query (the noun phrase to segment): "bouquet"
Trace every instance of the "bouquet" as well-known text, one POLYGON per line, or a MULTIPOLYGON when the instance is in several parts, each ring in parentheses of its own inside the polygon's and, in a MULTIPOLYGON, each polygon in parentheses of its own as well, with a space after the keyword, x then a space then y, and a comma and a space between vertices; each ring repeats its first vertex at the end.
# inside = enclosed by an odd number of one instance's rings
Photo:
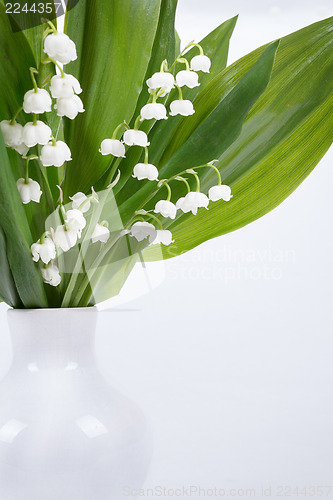
POLYGON ((210 239, 241 228, 269 212, 290 195, 315 167, 332 143, 333 39, 333 18, 321 21, 258 49, 227 67, 228 46, 237 18, 226 21, 199 42, 190 41, 183 49, 175 28, 176 0, 80 0, 74 7, 68 2, 64 30, 58 30, 55 3, 49 15, 44 11, 37 26, 15 30, 6 6, 0 3, 1 92, 0 103, 0 270, 0 299, 15 308, 88 307, 117 295, 137 262, 173 258, 210 239))

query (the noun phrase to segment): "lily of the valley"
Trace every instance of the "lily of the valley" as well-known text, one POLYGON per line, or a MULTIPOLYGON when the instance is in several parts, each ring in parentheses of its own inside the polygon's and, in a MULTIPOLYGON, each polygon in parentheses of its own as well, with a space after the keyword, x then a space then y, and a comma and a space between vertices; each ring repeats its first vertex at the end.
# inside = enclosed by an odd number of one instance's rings
POLYGON ((177 211, 177 208, 175 204, 170 201, 166 200, 161 200, 156 203, 154 211, 155 213, 159 213, 164 217, 168 218, 175 219, 177 211))
POLYGON ((185 116, 189 116, 195 113, 195 111, 192 102, 189 100, 175 100, 170 103, 170 115, 173 116, 180 115, 185 116))
POLYGON ((75 94, 79 94, 83 91, 79 82, 73 75, 67 74, 62 75, 54 75, 51 80, 50 87, 50 91, 53 98, 70 98, 75 94))
POLYGON ((59 285, 61 281, 61 278, 58 267, 53 263, 52 262, 47 265, 41 267, 41 271, 43 279, 44 282, 50 285, 55 287, 59 285))
POLYGON ((146 222, 135 222, 131 227, 129 232, 130 236, 135 237, 138 242, 142 241, 147 238, 149 239, 149 243, 154 243, 152 242, 156 239, 157 233, 157 232, 153 224, 146 222))
POLYGON ((200 192, 190 192, 184 197, 179 199, 176 204, 177 209, 181 209, 185 213, 191 212, 195 215, 197 214, 198 208, 204 208, 208 209, 209 202, 209 198, 204 194, 200 192))
POLYGON ((58 98, 54 107, 57 111, 57 115, 61 117, 67 117, 72 120, 76 118, 79 113, 83 113, 85 111, 82 100, 75 93, 71 96, 66 98, 58 98))
POLYGON ((107 242, 110 237, 110 233, 109 229, 105 226, 100 224, 97 224, 92 234, 91 239, 93 243, 100 241, 100 242, 105 243, 107 242))
POLYGON ((27 204, 33 201, 39 204, 42 193, 40 186, 37 182, 29 178, 27 182, 24 178, 20 178, 17 182, 17 187, 22 200, 23 204, 27 204))
POLYGON ((168 119, 167 114, 167 110, 165 106, 161 103, 147 103, 141 110, 141 121, 144 120, 149 120, 153 119, 157 120, 168 119))
POLYGON ((194 88, 200 85, 200 84, 198 80, 198 74, 193 71, 185 70, 181 70, 183 71, 178 72, 176 76, 176 82, 179 87, 186 86, 189 88, 194 88))
POLYGON ((152 164, 139 163, 135 165, 133 172, 133 177, 138 179, 139 180, 147 179, 151 181, 157 181, 158 179, 158 169, 152 164))
POLYGON ((201 71, 206 73, 210 73, 211 61, 208 56, 201 54, 202 55, 197 55, 192 58, 191 61, 191 70, 196 71, 201 71))
POLYGON ((170 73, 166 72, 156 72, 151 78, 147 80, 147 84, 150 90, 157 90, 162 89, 164 93, 161 93, 161 97, 167 94, 174 88, 175 84, 174 76, 170 73))
POLYGON ((42 148, 40 156, 40 160, 44 166, 54 166, 59 167, 63 165, 65 161, 71 161, 71 152, 67 144, 62 141, 57 141, 56 143, 50 142, 42 148))
POLYGON ((31 247, 31 251, 33 258, 34 262, 38 262, 40 259, 44 264, 48 264, 52 260, 56 258, 56 248, 54 243, 51 238, 46 236, 41 243, 40 239, 35 243, 31 247))
POLYGON ((229 186, 225 185, 217 185, 210 188, 209 191, 208 195, 210 200, 214 202, 220 200, 228 201, 232 198, 231 189, 229 186))
POLYGON ((30 122, 24 125, 23 130, 22 138, 25 145, 30 148, 38 144, 45 145, 51 140, 52 132, 51 128, 43 122, 37 119, 36 123, 30 122))
POLYGON ((51 58, 62 64, 66 64, 77 59, 76 47, 74 42, 65 34, 58 33, 56 34, 51 34, 46 37, 44 43, 44 50, 47 55, 51 58))
POLYGON ((37 91, 33 90, 29 90, 29 91, 25 93, 24 97, 23 106, 24 113, 42 114, 46 112, 51 112, 52 100, 50 94, 44 89, 39 89, 38 87, 37 91))
POLYGON ((103 155, 108 155, 110 154, 116 157, 125 157, 125 147, 123 143, 119 140, 115 139, 104 139, 101 144, 101 146, 99 152, 103 155))
POLYGON ((12 148, 22 144, 23 140, 22 136, 23 132, 23 128, 22 125, 16 122, 12 123, 8 120, 4 120, 0 122, 0 127, 3 137, 6 146, 12 148))
POLYGON ((171 231, 167 230, 157 230, 157 235, 155 239, 152 244, 154 245, 157 244, 162 244, 166 246, 170 245, 174 240, 172 239, 172 235, 171 231))
POLYGON ((79 209, 82 213, 86 213, 90 208, 91 203, 90 201, 84 193, 80 192, 77 193, 71 197, 69 197, 72 201, 72 209, 79 209))
POLYGON ((57 226, 54 236, 54 240, 56 244, 65 252, 69 251, 73 247, 76 245, 77 239, 81 237, 82 231, 86 225, 86 221, 81 211, 77 209, 72 209, 67 212, 66 216, 65 225, 57 226))
POLYGON ((123 137, 125 144, 129 146, 134 146, 147 147, 151 144, 148 142, 148 138, 147 135, 144 131, 132 129, 128 129, 130 130, 126 130, 123 137))

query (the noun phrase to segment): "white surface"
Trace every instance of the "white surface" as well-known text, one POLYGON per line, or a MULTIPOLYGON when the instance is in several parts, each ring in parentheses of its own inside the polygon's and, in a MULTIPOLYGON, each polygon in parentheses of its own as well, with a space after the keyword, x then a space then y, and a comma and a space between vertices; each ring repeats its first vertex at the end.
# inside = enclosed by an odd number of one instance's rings
POLYGON ((130 483, 134 489, 140 487, 145 477, 151 454, 151 438, 146 421, 138 407, 109 385, 98 370, 94 353, 95 326, 98 312, 92 309, 74 310, 56 310, 37 311, 10 311, 9 319, 14 349, 13 363, 7 375, 0 384, 0 498, 4 500, 119 500, 125 483, 130 483))
MULTIPOLYGON (((277 209, 260 220, 237 232, 208 242, 186 255, 163 264, 166 278, 154 292, 123 306, 138 310, 130 312, 104 312, 99 316, 98 355, 115 387, 138 401, 153 425, 155 437, 155 454, 145 488, 173 488, 191 485, 225 490, 224 496, 262 498, 261 487, 270 488, 265 495, 275 499, 287 496, 288 490, 276 490, 277 485, 294 486, 292 498, 321 498, 320 492, 309 489, 301 493, 304 487, 333 485, 333 404, 332 391, 333 365, 332 290, 332 156, 332 149, 301 187, 277 209)), ((177 24, 182 40, 199 39, 225 19, 239 13, 240 18, 231 42, 231 61, 262 44, 332 14, 329 4, 306 1, 237 1, 229 2, 206 0, 181 0, 177 24)), ((9 351, 7 328, 3 326, 0 355, 1 364, 6 365, 9 351)), ((172 498, 172 494, 153 496, 145 489, 146 498, 172 498)), ((323 490, 323 497, 333 499, 333 490, 323 490)), ((196 500, 205 496, 193 490, 191 498, 196 500)), ((5 325, 4 308, 1 308, 1 325, 5 325)))

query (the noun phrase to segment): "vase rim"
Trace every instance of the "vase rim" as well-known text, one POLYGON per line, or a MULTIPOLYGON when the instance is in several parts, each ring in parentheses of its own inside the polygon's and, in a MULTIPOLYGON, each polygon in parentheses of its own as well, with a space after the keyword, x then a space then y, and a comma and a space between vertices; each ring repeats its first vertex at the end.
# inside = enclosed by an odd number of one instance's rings
POLYGON ((88 307, 66 308, 50 308, 20 309, 16 309, 12 308, 8 309, 7 314, 11 314, 9 315, 20 313, 33 313, 46 312, 50 312, 50 311, 59 313, 60 312, 76 311, 93 312, 97 312, 98 310, 96 306, 90 306, 92 307, 88 307))

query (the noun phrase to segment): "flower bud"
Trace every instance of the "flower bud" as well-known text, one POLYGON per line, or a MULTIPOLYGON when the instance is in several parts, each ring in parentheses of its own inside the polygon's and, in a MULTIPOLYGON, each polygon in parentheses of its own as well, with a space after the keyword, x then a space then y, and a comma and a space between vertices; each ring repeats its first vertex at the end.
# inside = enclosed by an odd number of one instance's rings
POLYGON ((157 233, 157 232, 153 224, 146 222, 137 222, 132 225, 130 232, 129 231, 130 236, 135 237, 137 241, 142 241, 147 238, 149 239, 149 243, 151 243, 156 239, 157 233))
POLYGON ((146 82, 150 90, 154 90, 163 89, 163 94, 161 94, 161 97, 169 93, 174 87, 175 81, 174 82, 174 77, 171 73, 165 72, 157 72, 149 79, 146 82))
POLYGON ((23 126, 16 122, 15 121, 13 125, 9 120, 4 120, 0 122, 0 128, 3 135, 4 141, 7 147, 15 148, 17 146, 22 144, 23 126))
POLYGON ((172 240, 172 235, 171 231, 167 230, 157 230, 157 235, 155 239, 152 244, 154 245, 157 244, 162 244, 166 246, 167 246, 174 242, 173 238, 172 240))
POLYGON ((177 209, 181 209, 185 214, 191 211, 195 215, 197 214, 198 208, 204 208, 208 209, 209 201, 208 197, 204 194, 199 192, 190 192, 184 197, 179 199, 176 204, 177 209))

